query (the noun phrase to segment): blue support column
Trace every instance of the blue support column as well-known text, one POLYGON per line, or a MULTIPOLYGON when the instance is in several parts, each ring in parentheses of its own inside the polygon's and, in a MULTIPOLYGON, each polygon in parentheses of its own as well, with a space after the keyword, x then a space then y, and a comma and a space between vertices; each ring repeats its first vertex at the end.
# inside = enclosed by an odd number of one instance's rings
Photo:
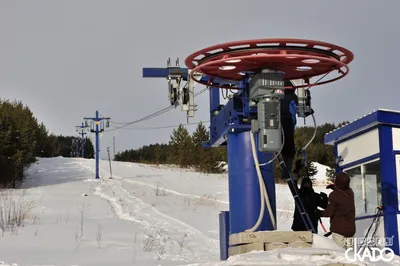
MULTIPOLYGON (((228 164, 229 186, 230 215, 230 233, 233 234, 242 232, 253 227, 256 223, 258 219, 261 206, 260 203, 260 190, 258 178, 252 153, 249 131, 238 133, 228 133, 228 164)), ((276 216, 275 186, 273 174, 273 163, 262 168, 262 172, 265 184, 268 192, 271 205, 275 218, 276 216)), ((269 213, 267 208, 265 208, 264 217, 257 231, 274 230, 269 213)), ((259 163, 264 163, 271 158, 272 154, 261 153, 257 150, 259 163)))
POLYGON ((398 205, 398 198, 395 156, 393 152, 392 135, 392 127, 384 125, 379 128, 380 154, 380 162, 381 186, 382 204, 384 208, 383 211, 385 237, 393 237, 393 246, 387 246, 393 250, 395 254, 399 255, 399 243, 397 215, 398 205))
POLYGON ((210 109, 210 118, 214 117, 213 116, 212 112, 216 110, 219 107, 220 103, 220 89, 212 87, 209 90, 210 109))
POLYGON ((100 154, 99 145, 99 114, 97 110, 96 113, 96 127, 95 131, 96 137, 96 154, 95 152, 96 159, 95 157, 96 163, 96 174, 95 178, 98 179, 100 178, 99 173, 99 152, 100 154))
POLYGON ((104 120, 107 120, 106 128, 107 126, 108 128, 108 120, 110 120, 112 118, 106 117, 99 117, 99 113, 100 112, 96 111, 96 115, 94 118, 86 117, 83 119, 87 120, 91 120, 95 122, 95 130, 91 125, 91 130, 92 134, 94 132, 96 136, 95 151, 95 158, 96 164, 95 168, 96 168, 95 178, 98 179, 100 178, 99 171, 99 158, 100 154, 99 137, 99 133, 104 132, 104 120), (99 125, 101 125, 100 129, 99 126, 99 125))
POLYGON ((229 212, 227 211, 221 211, 219 215, 220 238, 220 260, 227 260, 228 258, 229 239, 230 227, 229 216, 229 212))
POLYGON ((213 123, 214 113, 218 108, 220 105, 220 91, 218 88, 214 88, 212 86, 209 90, 210 110, 210 122, 211 120, 210 127, 210 143, 213 143, 215 140, 216 135, 215 137, 216 132, 215 123, 213 123))
POLYGON ((81 128, 82 128, 81 131, 81 135, 82 137, 81 142, 82 158, 85 158, 84 151, 84 144, 85 140, 84 135, 85 137, 84 127, 84 123, 82 123, 81 128))

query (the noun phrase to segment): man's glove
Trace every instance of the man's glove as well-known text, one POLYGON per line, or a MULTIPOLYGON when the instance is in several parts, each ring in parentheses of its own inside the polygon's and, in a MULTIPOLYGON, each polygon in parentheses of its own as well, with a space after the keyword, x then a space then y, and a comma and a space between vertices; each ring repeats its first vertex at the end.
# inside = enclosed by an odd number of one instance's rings
POLYGON ((323 211, 322 211, 318 209, 316 211, 316 215, 317 219, 321 218, 322 216, 323 211))
POLYGON ((335 188, 334 184, 330 184, 326 186, 326 189, 330 189, 334 190, 335 188))

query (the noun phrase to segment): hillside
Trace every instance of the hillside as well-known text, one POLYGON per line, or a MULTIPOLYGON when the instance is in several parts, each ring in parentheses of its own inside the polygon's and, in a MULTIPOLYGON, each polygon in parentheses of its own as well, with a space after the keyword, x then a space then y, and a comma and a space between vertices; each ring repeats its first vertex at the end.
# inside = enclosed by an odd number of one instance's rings
MULTIPOLYGON (((212 174, 208 175, 166 167, 156 167, 148 165, 117 162, 113 163, 113 179, 109 179, 108 161, 101 161, 101 180, 93 179, 94 160, 60 158, 42 159, 30 169, 23 190, 2 190, 2 199, 0 223, 4 229, 0 249, 0 258, 4 265, 182 265, 250 265, 242 263, 254 263, 251 265, 293 265, 294 260, 299 265, 323 265, 327 263, 344 261, 344 252, 337 249, 331 240, 323 237, 321 227, 319 236, 315 236, 314 248, 304 249, 287 249, 270 252, 257 252, 230 258, 227 262, 219 262, 218 212, 228 209, 228 191, 226 174, 212 174), (12 199, 17 200, 16 207, 21 209, 19 217, 26 218, 20 227, 5 228, 6 213, 12 206, 12 199)), ((277 185, 278 230, 290 230, 293 209, 294 205, 287 187, 283 185, 277 185)), ((324 188, 316 187, 316 190, 328 192, 324 188)), ((325 227, 329 228, 329 222, 324 220, 325 227)), ((400 263, 397 257, 395 263, 400 263)))

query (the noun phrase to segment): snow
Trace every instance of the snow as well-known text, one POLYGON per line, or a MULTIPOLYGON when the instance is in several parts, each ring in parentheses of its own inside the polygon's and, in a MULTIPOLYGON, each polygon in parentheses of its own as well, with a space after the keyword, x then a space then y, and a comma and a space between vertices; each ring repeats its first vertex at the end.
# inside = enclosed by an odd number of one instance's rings
MULTIPOLYGON (((289 248, 264 252, 255 252, 234 256, 225 261, 219 261, 219 248, 218 215, 221 210, 228 210, 228 183, 226 174, 202 174, 189 170, 183 170, 167 166, 153 166, 141 164, 112 162, 112 180, 110 177, 108 161, 101 161, 100 167, 102 179, 98 180, 94 179, 94 160, 71 158, 41 159, 29 169, 27 179, 22 189, 2 191, 0 197, 2 203, 11 195, 13 199, 17 199, 20 205, 27 202, 34 202, 34 207, 27 217, 24 224, 16 230, 10 230, 3 232, 0 244, 0 265, 144 265, 211 265, 215 266, 230 265, 322 265, 335 262, 345 263, 344 250, 337 247, 331 239, 321 236, 324 232, 319 227, 319 235, 314 235, 314 243, 312 248, 289 248)), ((290 230, 294 206, 289 190, 286 186, 276 184, 278 223, 278 230, 290 230)), ((400 258, 396 257, 390 265, 400 265, 400 258)), ((314 190, 329 193, 324 186, 318 187, 314 190)), ((329 229, 329 220, 323 219, 325 227, 329 229)), ((375 265, 386 265, 381 262, 375 265)))
POLYGON ((329 167, 321 164, 317 162, 312 162, 312 164, 316 167, 317 171, 316 175, 312 177, 315 179, 315 183, 319 185, 325 185, 328 183, 327 170, 330 169, 329 167))

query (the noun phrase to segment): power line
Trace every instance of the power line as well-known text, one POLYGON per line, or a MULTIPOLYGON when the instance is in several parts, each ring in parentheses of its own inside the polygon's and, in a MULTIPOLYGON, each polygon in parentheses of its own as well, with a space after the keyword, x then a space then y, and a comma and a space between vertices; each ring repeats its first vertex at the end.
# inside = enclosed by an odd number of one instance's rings
MULTIPOLYGON (((121 126, 114 128, 110 130, 105 131, 105 132, 109 132, 121 129, 133 124, 138 123, 143 121, 148 120, 155 117, 167 112, 175 108, 175 106, 173 105, 164 108, 158 111, 144 117, 140 119, 130 122, 126 123, 116 122, 112 122, 110 123, 117 124, 123 124, 123 126, 121 126)), ((209 87, 207 87, 205 88, 194 95, 194 97, 195 97, 203 93, 209 89, 209 87)))
POLYGON ((162 126, 156 127, 138 128, 124 128, 124 130, 150 130, 157 129, 174 128, 179 127, 181 125, 185 126, 192 125, 197 125, 201 123, 208 123, 211 121, 201 121, 199 122, 195 122, 183 124, 182 123, 177 125, 162 126))
POLYGON ((173 109, 175 107, 173 106, 169 106, 167 107, 162 109, 158 111, 146 116, 142 118, 125 124, 125 125, 117 127, 113 129, 105 131, 105 132, 109 132, 121 129, 133 124, 138 123, 143 121, 148 120, 155 117, 167 112, 173 109))

